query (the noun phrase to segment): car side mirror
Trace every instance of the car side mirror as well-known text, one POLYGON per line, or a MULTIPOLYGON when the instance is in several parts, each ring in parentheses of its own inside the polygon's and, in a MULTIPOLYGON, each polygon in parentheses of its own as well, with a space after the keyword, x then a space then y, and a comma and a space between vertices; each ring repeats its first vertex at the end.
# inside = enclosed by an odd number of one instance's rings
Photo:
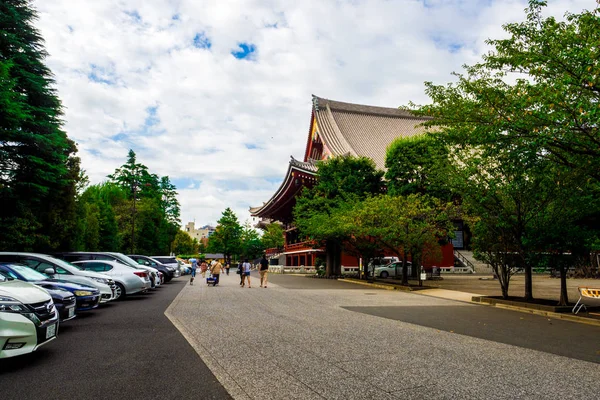
POLYGON ((44 273, 47 275, 54 275, 55 273, 54 269, 52 268, 48 268, 44 270, 44 273))

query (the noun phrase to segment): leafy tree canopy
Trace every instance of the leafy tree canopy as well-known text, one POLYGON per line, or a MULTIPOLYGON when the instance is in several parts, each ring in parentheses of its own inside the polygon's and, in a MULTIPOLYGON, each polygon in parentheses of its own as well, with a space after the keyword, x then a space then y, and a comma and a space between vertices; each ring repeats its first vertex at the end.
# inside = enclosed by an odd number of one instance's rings
POLYGON ((388 193, 392 195, 427 194, 432 196, 446 199, 450 199, 450 192, 446 184, 447 175, 452 174, 448 158, 448 152, 443 142, 430 135, 419 135, 410 137, 400 137, 392 142, 387 149, 385 165, 387 169, 385 176, 388 186, 388 193))
POLYGON ((600 9, 573 14, 567 12, 565 21, 557 21, 554 17, 543 18, 542 13, 547 1, 529 0, 526 21, 504 25, 509 38, 487 41, 493 50, 486 54, 480 63, 466 67, 466 74, 455 74, 457 82, 443 86, 426 82, 426 91, 433 101, 432 105, 424 106, 415 110, 418 114, 436 117, 426 125, 442 130, 443 137, 453 145, 484 145, 489 154, 509 147, 515 163, 528 158, 547 157, 554 162, 582 170, 587 176, 600 180, 600 71, 600 9))

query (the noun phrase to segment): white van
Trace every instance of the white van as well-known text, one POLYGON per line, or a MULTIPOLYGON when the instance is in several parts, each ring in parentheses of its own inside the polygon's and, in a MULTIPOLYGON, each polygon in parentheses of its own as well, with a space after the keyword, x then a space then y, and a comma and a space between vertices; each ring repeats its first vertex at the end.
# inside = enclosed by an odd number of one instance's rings
POLYGON ((59 315, 50 295, 44 289, 29 283, 17 280, 9 280, 0 274, 0 327, 0 359, 16 356, 33 352, 43 345, 55 339, 58 331, 59 315))

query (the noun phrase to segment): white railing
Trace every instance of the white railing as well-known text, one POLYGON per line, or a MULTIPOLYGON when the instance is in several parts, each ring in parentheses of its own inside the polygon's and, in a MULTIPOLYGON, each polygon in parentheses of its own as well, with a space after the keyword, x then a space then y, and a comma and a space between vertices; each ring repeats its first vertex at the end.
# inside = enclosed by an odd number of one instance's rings
POLYGON ((292 266, 271 265, 269 268, 269 272, 276 273, 289 273, 308 274, 312 274, 316 273, 316 268, 313 266, 292 266))

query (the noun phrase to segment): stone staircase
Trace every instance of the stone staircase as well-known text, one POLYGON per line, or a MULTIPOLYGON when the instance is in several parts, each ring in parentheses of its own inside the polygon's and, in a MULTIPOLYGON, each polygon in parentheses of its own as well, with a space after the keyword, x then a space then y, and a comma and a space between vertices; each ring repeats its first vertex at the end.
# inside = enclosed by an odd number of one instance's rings
MULTIPOLYGON (((473 267, 475 269, 475 273, 480 274, 492 274, 493 272, 492 268, 487 264, 478 260, 473 257, 473 252, 466 250, 455 250, 455 261, 456 259, 456 253, 458 253, 464 257, 473 267)), ((458 261, 461 262, 463 261, 458 261)))

